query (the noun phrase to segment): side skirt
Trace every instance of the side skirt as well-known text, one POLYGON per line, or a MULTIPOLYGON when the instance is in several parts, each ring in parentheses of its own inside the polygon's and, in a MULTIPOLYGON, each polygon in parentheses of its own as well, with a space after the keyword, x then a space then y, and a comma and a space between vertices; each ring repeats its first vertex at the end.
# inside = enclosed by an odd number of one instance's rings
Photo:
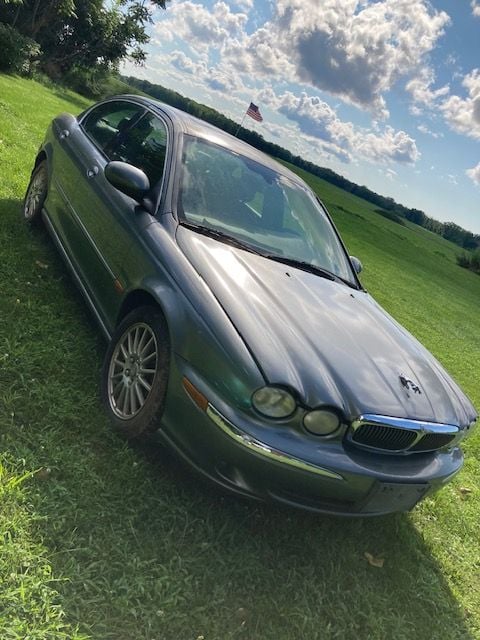
POLYGON ((68 268, 75 282, 86 301, 100 327, 105 338, 110 341, 112 337, 97 309, 91 296, 83 283, 76 270, 73 263, 67 253, 53 225, 48 216, 45 207, 42 211, 42 218, 44 221, 48 231, 68 268))

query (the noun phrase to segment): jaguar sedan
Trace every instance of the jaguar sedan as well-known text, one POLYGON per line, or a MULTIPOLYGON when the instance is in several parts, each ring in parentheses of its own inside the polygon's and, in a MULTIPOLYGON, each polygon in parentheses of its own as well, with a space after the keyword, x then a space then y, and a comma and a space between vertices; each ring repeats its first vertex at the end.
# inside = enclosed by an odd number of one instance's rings
POLYGON ((191 466, 221 486, 242 495, 323 512, 352 515, 371 515, 410 510, 420 499, 438 489, 458 472, 464 459, 459 445, 478 417, 472 404, 439 363, 364 290, 359 280, 360 261, 349 256, 323 204, 298 176, 248 145, 195 118, 146 97, 122 96, 103 101, 76 117, 65 113, 54 119, 39 150, 23 206, 23 217, 30 225, 43 220, 108 341, 101 383, 104 404, 115 429, 129 439, 155 431, 191 466))

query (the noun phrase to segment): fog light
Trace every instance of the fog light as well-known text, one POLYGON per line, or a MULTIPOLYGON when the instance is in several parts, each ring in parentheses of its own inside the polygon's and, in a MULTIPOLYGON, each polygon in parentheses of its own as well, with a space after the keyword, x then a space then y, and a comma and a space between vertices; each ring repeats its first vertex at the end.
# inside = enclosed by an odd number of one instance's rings
POLYGON ((340 427, 340 420, 337 414, 331 411, 325 410, 314 410, 307 413, 304 417, 303 422, 306 429, 312 434, 322 436, 327 436, 332 434, 340 427))
POLYGON ((267 386, 257 390, 252 396, 252 404, 257 411, 270 418, 284 418, 289 416, 296 410, 296 402, 291 393, 281 387, 267 386))

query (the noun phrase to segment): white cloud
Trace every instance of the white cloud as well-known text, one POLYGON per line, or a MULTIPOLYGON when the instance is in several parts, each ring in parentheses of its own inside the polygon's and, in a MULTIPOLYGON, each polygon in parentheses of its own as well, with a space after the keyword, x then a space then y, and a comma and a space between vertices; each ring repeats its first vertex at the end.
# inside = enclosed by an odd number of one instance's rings
POLYGON ((196 61, 189 57, 182 51, 174 51, 166 59, 178 70, 191 75, 211 89, 217 91, 226 92, 237 91, 244 88, 239 80, 238 75, 232 74, 220 64, 214 67, 209 67, 206 57, 201 57, 196 61))
MULTIPOLYGON (((423 114, 423 107, 429 109, 432 116, 434 108, 439 110, 447 123, 454 131, 476 139, 480 139, 480 69, 475 69, 463 77, 462 84, 466 90, 466 96, 451 95, 449 86, 445 85, 437 89, 432 89, 435 79, 433 70, 428 67, 422 67, 416 77, 407 83, 406 88, 412 95, 414 103, 409 107, 412 115, 419 116, 423 114)), ((443 134, 431 131, 424 123, 417 127, 422 133, 430 135, 435 138, 443 137, 443 134)))
POLYGON ((253 6, 255 1, 251 0, 234 0, 235 4, 241 9, 246 12, 250 10, 253 6))
POLYGON ((385 177, 393 181, 397 174, 394 170, 390 169, 386 169, 383 173, 384 173, 385 177))
POLYGON ((449 86, 446 85, 435 90, 431 88, 435 81, 435 75, 433 69, 427 66, 420 69, 416 76, 407 83, 406 90, 411 93, 414 103, 415 110, 413 114, 416 115, 421 111, 417 105, 423 105, 432 109, 438 99, 446 96, 449 92, 449 86))
POLYGON ((183 38, 193 50, 204 53, 212 47, 220 48, 229 40, 243 34, 247 17, 246 13, 241 12, 237 13, 232 12, 227 4, 222 1, 216 2, 211 11, 207 8, 190 0, 174 3, 168 10, 167 18, 158 22, 155 27, 156 34, 160 41, 164 40, 169 41, 176 37, 183 38))
POLYGON ((466 175, 477 185, 480 185, 480 161, 476 166, 466 171, 466 175))
POLYGON ((279 43, 286 43, 284 50, 294 61, 297 79, 338 96, 347 101, 385 116, 386 110, 383 93, 389 90, 398 79, 410 72, 419 65, 425 55, 433 49, 449 20, 446 13, 433 10, 424 0, 385 0, 367 4, 356 0, 324 0, 320 3, 316 0, 277 0, 278 14, 273 23, 272 37, 279 43))
POLYGON ((470 73, 465 76, 462 83, 466 89, 468 94, 466 98, 454 95, 445 100, 441 107, 444 116, 451 128, 460 133, 476 139, 480 139, 480 69, 475 69, 470 73))
POLYGON ((413 138, 403 131, 396 131, 388 125, 382 135, 378 135, 371 133, 365 134, 357 134, 353 141, 354 149, 366 158, 378 162, 386 160, 406 164, 414 164, 420 157, 420 153, 413 138))
MULTIPOLYGON (((257 76, 295 79, 295 66, 289 53, 281 50, 277 37, 274 35, 273 26, 268 24, 258 29, 250 35, 244 34, 243 38, 233 40, 227 43, 223 51, 223 57, 232 67, 236 72, 245 73, 253 77, 257 76)), ((278 38, 284 37, 278 34, 278 38)))
MULTIPOLYGON (((389 180, 392 181, 396 178, 398 174, 392 169, 388 168, 387 169, 379 168, 377 170, 379 174, 383 176, 389 180)), ((416 170, 415 173, 419 173, 416 170)))
MULTIPOLYGON (((211 10, 190 0, 173 2, 166 19, 162 19, 156 26, 157 36, 171 40, 172 36, 181 38, 196 52, 217 51, 224 64, 230 65, 238 73, 245 73, 255 77, 264 76, 299 82, 320 89, 384 118, 388 115, 384 95, 399 78, 409 75, 425 61, 425 57, 433 50, 450 20, 445 12, 435 10, 427 0, 378 0, 368 3, 362 0, 278 0, 271 20, 251 33, 246 33, 247 13, 234 11, 224 2, 216 2, 211 10)), ((237 7, 240 1, 245 9, 251 0, 236 0, 237 7)))
POLYGON ((472 0, 471 4, 472 12, 475 17, 480 17, 480 4, 479 0, 472 0))
POLYGON ((373 162, 394 162, 410 164, 414 164, 420 156, 414 139, 403 131, 396 131, 388 125, 383 131, 368 130, 356 127, 352 123, 340 120, 334 110, 317 96, 308 96, 305 92, 298 96, 289 91, 277 96, 270 86, 258 93, 258 100, 262 103, 277 111, 297 124, 302 133, 319 140, 323 143, 327 143, 330 153, 343 160, 363 159, 373 162))
POLYGON ((167 59, 174 67, 181 71, 194 75, 203 74, 206 70, 206 65, 205 61, 196 62, 187 56, 181 51, 174 51, 167 59))
POLYGON ((420 132, 426 135, 428 135, 436 139, 443 138, 444 134, 441 132, 435 132, 429 129, 426 125, 422 123, 422 124, 418 125, 417 128, 420 132))

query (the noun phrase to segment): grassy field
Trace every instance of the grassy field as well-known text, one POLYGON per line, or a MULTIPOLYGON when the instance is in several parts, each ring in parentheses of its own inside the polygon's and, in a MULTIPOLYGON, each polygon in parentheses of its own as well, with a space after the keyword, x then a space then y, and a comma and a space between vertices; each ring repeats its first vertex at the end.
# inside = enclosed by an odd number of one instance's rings
MULTIPOLYGON (((466 467, 453 483, 408 514, 371 520, 335 519, 249 503, 221 495, 182 468, 172 456, 156 445, 127 446, 110 433, 98 399, 99 367, 106 346, 46 233, 29 231, 20 220, 19 209, 34 156, 50 118, 64 110, 77 113, 87 105, 83 98, 29 81, 0 76, 0 539, 0 640, 88 639, 99 640, 341 640, 480 639, 480 553, 478 530, 480 511, 480 430, 465 443, 466 467), (364 553, 385 559, 382 568, 369 565, 364 553)), ((363 282, 379 301, 437 356, 480 408, 480 277, 455 265, 456 247, 419 227, 398 225, 376 214, 369 204, 307 174, 306 178, 328 205, 351 253, 364 261, 363 282)))

